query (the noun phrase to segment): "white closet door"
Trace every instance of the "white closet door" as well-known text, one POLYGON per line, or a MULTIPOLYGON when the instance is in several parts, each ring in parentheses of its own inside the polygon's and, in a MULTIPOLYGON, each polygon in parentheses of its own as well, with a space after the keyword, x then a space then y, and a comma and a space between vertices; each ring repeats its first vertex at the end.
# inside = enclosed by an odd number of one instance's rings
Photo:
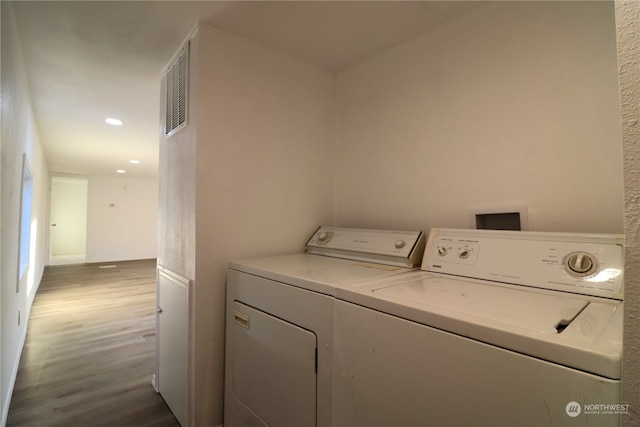
POLYGON ((188 373, 188 293, 189 281, 175 274, 164 270, 159 270, 157 298, 158 303, 157 326, 157 368, 156 385, 157 389, 175 416, 182 426, 187 426, 187 395, 188 373))

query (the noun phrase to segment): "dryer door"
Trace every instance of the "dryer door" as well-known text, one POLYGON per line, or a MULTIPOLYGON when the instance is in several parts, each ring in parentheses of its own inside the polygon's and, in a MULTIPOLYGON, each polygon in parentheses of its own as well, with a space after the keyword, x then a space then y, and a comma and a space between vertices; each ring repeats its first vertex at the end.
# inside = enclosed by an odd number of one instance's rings
POLYGON ((236 301, 234 307, 233 343, 234 349, 233 392, 236 397, 264 422, 270 426, 316 426, 316 335, 309 331, 236 301))

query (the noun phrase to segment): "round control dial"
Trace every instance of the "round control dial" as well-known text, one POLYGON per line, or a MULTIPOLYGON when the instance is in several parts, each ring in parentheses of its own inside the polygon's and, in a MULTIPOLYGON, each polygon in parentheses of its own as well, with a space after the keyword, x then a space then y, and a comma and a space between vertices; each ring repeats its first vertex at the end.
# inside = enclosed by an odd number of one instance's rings
POLYGON ((323 231, 318 234, 317 239, 317 243, 321 245, 326 245, 332 239, 334 235, 332 232, 328 231, 327 232, 323 231))
POLYGON ((598 268, 598 262, 595 256, 586 252, 572 252, 564 258, 563 262, 565 270, 570 276, 578 278, 583 278, 594 274, 598 268))
POLYGON ((448 252, 447 248, 442 246, 439 246, 437 249, 438 254, 441 256, 445 256, 448 252))

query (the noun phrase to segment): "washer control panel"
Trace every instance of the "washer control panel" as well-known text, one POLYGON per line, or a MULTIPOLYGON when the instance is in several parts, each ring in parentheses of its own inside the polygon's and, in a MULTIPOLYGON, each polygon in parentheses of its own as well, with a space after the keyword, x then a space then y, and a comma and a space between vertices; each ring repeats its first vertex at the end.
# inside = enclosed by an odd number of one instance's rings
POLYGON ((610 298, 623 299, 624 239, 621 235, 527 232, 483 230, 431 229, 422 266, 423 270, 467 277, 610 298))
POLYGON ((468 242, 461 242, 441 241, 436 248, 437 257, 444 261, 458 263, 473 264, 476 262, 479 251, 479 247, 477 244, 468 242))
POLYGON ((422 231, 401 231, 379 230, 330 227, 319 227, 306 244, 306 249, 308 253, 393 265, 413 268, 419 266, 422 259, 427 238, 422 231))

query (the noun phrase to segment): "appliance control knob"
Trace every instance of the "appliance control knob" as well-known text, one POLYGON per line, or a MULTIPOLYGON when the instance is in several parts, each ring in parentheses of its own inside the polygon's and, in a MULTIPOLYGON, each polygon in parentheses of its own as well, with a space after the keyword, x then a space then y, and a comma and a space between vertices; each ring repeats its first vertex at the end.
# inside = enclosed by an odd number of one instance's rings
POLYGON ((583 252, 573 252, 565 257, 564 261, 565 269, 571 276, 580 278, 585 277, 593 273, 597 270, 598 264, 596 258, 591 254, 583 252))
POLYGON ((328 243, 333 237, 333 233, 331 232, 323 232, 325 231, 318 233, 317 240, 318 244, 324 245, 328 243))
POLYGON ((462 259, 465 259, 469 257, 470 255, 470 251, 466 249, 459 253, 459 257, 462 259))
POLYGON ((569 268, 573 271, 577 273, 584 273, 590 270, 593 266, 593 262, 588 255, 582 254, 575 254, 569 258, 568 263, 569 268))
POLYGON ((439 246, 437 250, 437 251, 440 256, 444 256, 446 255, 448 251, 446 247, 439 246))
POLYGON ((397 240, 395 243, 395 248, 399 249, 403 248, 406 244, 406 242, 402 240, 397 240))

